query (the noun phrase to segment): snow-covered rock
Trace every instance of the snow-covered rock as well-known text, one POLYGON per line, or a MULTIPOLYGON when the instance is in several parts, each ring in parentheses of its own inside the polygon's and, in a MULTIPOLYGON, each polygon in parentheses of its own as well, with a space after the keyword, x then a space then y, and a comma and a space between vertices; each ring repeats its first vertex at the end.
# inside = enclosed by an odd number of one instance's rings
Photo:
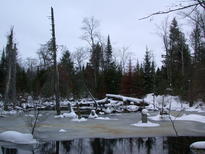
POLYGON ((91 112, 88 118, 89 118, 93 119, 98 117, 98 116, 95 111, 96 110, 91 110, 91 112))
POLYGON ((142 114, 147 115, 148 114, 148 110, 147 109, 143 109, 142 112, 142 114))
POLYGON ((67 132, 65 129, 60 129, 59 132, 62 133, 67 132))
POLYGON ((104 115, 106 113, 102 112, 99 112, 100 115, 104 115))
POLYGON ((69 113, 63 113, 63 116, 67 118, 77 118, 78 117, 76 113, 73 111, 69 113))
POLYGON ((153 123, 149 121, 146 122, 148 123, 142 123, 142 121, 140 121, 134 124, 130 124, 133 126, 142 127, 157 127, 161 125, 157 123, 153 123))
POLYGON ((76 113, 72 110, 70 113, 64 113, 60 115, 55 115, 54 118, 73 118, 71 119, 76 118, 78 117, 76 113))
POLYGON ((112 113, 113 111, 114 110, 109 107, 105 108, 107 109, 103 109, 104 112, 108 114, 112 113))
POLYGON ((15 131, 6 131, 2 133, 0 133, 0 141, 4 141, 20 144, 36 144, 37 142, 33 137, 31 134, 26 134, 15 131))
POLYGON ((135 105, 128 105, 127 108, 127 110, 131 112, 138 111, 139 107, 135 105))
MULTIPOLYGON (((205 141, 197 141, 199 142, 195 142, 190 145, 191 150, 192 149, 196 149, 205 150, 205 141)), ((204 150, 204 152, 205 152, 205 151, 204 150)))

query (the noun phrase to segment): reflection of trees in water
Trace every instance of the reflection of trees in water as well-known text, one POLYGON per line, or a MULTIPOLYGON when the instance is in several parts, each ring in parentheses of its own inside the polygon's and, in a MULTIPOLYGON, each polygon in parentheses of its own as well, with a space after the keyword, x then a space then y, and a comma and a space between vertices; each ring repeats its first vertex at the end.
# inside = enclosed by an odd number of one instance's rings
POLYGON ((138 138, 137 141, 138 150, 139 152, 142 147, 143 149, 146 148, 147 152, 147 154, 150 154, 153 146, 155 145, 156 139, 157 138, 151 137, 153 138, 147 137, 145 138, 138 138))
POLYGON ((47 142, 49 143, 45 143, 39 146, 39 153, 48 154, 55 154, 56 152, 56 142, 47 142))
POLYGON ((4 154, 17 154, 17 149, 10 149, 2 147, 1 146, 2 152, 4 154))
POLYGON ((147 154, 151 154, 151 150, 155 143, 155 140, 157 139, 153 138, 148 138, 146 142, 145 141, 145 145, 147 149, 147 154))
POLYGON ((113 154, 113 146, 115 145, 116 141, 116 139, 102 139, 96 138, 98 139, 91 139, 91 145, 93 154, 102 154, 106 153, 107 154, 113 154))
POLYGON ((71 141, 62 141, 61 143, 63 147, 63 148, 67 154, 70 150, 71 148, 71 141))
POLYGON ((169 154, 187 154, 191 153, 189 147, 189 145, 193 143, 194 142, 198 141, 205 140, 205 137, 167 137, 167 142, 169 154))
MULTIPOLYGON (((86 139, 76 139, 68 141, 56 141, 40 144, 34 147, 33 151, 30 149, 33 153, 38 154, 94 154, 148 154, 190 154, 189 145, 196 141, 205 140, 205 137, 139 137, 141 138, 137 138, 105 139, 100 138, 86 139)), ((7 148, 3 146, 0 149, 0 153, 5 154, 18 154, 24 148, 19 146, 7 148)))

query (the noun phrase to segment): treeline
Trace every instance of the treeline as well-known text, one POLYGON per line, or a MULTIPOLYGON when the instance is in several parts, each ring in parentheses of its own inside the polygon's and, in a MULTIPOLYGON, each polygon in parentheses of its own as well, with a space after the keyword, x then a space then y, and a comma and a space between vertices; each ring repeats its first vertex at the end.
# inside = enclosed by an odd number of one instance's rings
MULTIPOLYGON (((205 17, 203 13, 197 12, 193 17, 193 29, 190 38, 190 43, 186 43, 188 42, 177 21, 175 18, 171 21, 170 25, 166 25, 168 30, 164 30, 162 34, 163 43, 164 43, 165 54, 162 55, 163 63, 161 67, 157 68, 154 61, 153 53, 146 47, 144 59, 142 63, 134 62, 131 56, 126 64, 125 61, 117 61, 114 57, 110 36, 108 35, 106 42, 102 42, 99 38, 99 34, 96 30, 97 22, 94 18, 84 18, 82 30, 84 31, 82 38, 89 43, 89 50, 85 50, 81 48, 75 52, 71 52, 64 47, 62 50, 62 55, 58 63, 60 94, 61 98, 68 98, 79 99, 85 97, 89 97, 90 92, 95 98, 104 98, 106 93, 119 94, 136 97, 143 97, 146 93, 162 94, 169 93, 174 95, 178 95, 187 100, 192 104, 194 100, 201 99, 205 100, 205 17), (85 56, 88 51, 89 56, 85 56)), ((16 63, 16 83, 11 83, 16 85, 16 92, 18 97, 28 95, 44 97, 52 97, 54 94, 54 80, 53 55, 51 47, 51 40, 40 46, 38 52, 39 60, 27 59, 27 65, 22 66, 18 60, 16 63)), ((0 92, 4 98, 5 96, 9 67, 10 60, 11 55, 10 51, 15 52, 15 56, 17 57, 17 47, 12 39, 13 39, 13 31, 12 29, 8 37, 6 48, 2 50, 0 65, 0 92), (8 48, 12 46, 12 50, 8 48)), ((13 89, 10 89, 9 95, 11 95, 13 89)))

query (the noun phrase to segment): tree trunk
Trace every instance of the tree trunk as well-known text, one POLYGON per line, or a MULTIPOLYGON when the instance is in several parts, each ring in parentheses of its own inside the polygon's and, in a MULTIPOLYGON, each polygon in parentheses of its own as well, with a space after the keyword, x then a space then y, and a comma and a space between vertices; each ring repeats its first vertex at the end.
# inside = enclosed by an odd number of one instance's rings
POLYGON ((13 105, 14 108, 16 105, 16 50, 17 52, 16 44, 14 44, 14 49, 12 50, 11 59, 12 59, 11 62, 12 71, 11 76, 11 101, 13 105))
POLYGON ((59 94, 59 75, 58 71, 57 58, 57 53, 56 55, 57 49, 56 44, 55 31, 54 16, 53 8, 51 6, 51 17, 52 33, 52 48, 53 52, 54 68, 54 91, 56 103, 56 107, 57 115, 60 115, 61 112, 60 111, 59 94))

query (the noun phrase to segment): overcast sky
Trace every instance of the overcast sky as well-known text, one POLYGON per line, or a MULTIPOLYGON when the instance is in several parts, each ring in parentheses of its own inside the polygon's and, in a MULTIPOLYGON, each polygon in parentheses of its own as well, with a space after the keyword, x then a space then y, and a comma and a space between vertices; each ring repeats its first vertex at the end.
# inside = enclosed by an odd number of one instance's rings
POLYGON ((156 11, 164 10, 180 1, 178 0, 145 0, 141 1, 135 0, 61 0, 2 0, 0 7, 0 17, 1 21, 0 28, 0 48, 2 49, 6 42, 6 36, 8 33, 11 26, 14 25, 15 36, 20 55, 24 58, 29 57, 36 57, 36 53, 39 48, 40 44, 44 43, 49 40, 51 36, 50 31, 50 21, 48 17, 50 14, 50 7, 53 6, 55 14, 57 43, 61 45, 66 45, 70 51, 74 51, 78 47, 86 46, 86 43, 80 39, 82 32, 81 28, 82 26, 82 21, 84 17, 89 17, 93 16, 100 21, 100 30, 103 36, 110 35, 112 44, 115 51, 123 47, 129 47, 129 51, 134 53, 133 57, 137 57, 141 62, 144 55, 146 46, 153 51, 157 65, 160 65, 160 58, 163 51, 163 48, 161 40, 157 34, 158 30, 155 25, 160 25, 167 16, 156 16, 153 18, 146 20, 139 21, 138 19, 156 11))

